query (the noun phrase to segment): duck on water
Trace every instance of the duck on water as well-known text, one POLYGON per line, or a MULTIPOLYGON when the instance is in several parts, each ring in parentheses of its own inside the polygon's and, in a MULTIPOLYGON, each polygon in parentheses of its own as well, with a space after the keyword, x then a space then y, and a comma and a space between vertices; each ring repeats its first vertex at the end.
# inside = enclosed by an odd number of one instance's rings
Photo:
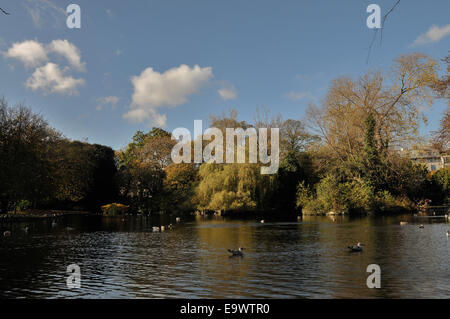
POLYGON ((362 250, 362 248, 363 244, 359 242, 355 245, 351 245, 347 247, 349 248, 351 252, 361 252, 362 250))
POLYGON ((246 248, 241 247, 237 250, 228 249, 228 253, 229 251, 232 255, 230 256, 243 256, 243 250, 246 248))

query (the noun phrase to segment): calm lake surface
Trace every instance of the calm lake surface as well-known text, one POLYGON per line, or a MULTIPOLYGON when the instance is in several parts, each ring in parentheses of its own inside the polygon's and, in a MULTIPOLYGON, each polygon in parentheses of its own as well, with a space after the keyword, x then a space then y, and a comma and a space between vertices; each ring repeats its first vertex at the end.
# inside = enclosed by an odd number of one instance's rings
POLYGON ((221 217, 192 217, 175 224, 175 217, 148 218, 140 217, 111 218, 96 216, 68 216, 58 219, 55 226, 48 220, 0 225, 1 231, 12 230, 12 237, 0 238, 0 296, 6 298, 243 298, 450 298, 450 241, 445 234, 450 228, 449 220, 444 219, 409 216, 355 218, 337 217, 335 221, 328 217, 305 217, 301 220, 279 221, 266 220, 264 224, 254 220, 225 219, 221 217), (369 264, 378 264, 381 268, 381 289, 369 289, 366 285, 367 274, 366 269, 369 264), (68 289, 66 267, 72 263, 81 266, 81 289, 68 289), (161 233, 152 233, 152 226, 173 222, 175 228, 161 233), (247 247, 244 257, 230 258, 227 248, 247 247), (364 252, 350 253, 346 247, 357 242, 365 243, 364 252), (408 225, 400 226, 400 221, 409 221, 408 225), (29 227, 28 234, 22 230, 25 226, 29 227))

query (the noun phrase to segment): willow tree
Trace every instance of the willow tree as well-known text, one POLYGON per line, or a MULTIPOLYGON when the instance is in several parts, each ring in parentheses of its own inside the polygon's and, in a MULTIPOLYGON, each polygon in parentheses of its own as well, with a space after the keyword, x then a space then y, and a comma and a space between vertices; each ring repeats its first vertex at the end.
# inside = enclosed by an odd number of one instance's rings
POLYGON ((231 164, 225 164, 205 163, 200 166, 199 175, 200 181, 196 191, 195 200, 197 204, 197 208, 201 210, 222 211, 251 211, 267 209, 267 201, 270 197, 275 179, 274 175, 261 175, 259 165, 257 164, 239 164, 235 163, 231 164))
POLYGON ((307 112, 312 127, 321 137, 325 147, 334 158, 342 162, 349 161, 357 161, 364 148, 364 121, 371 112, 376 123, 374 136, 378 153, 382 155, 391 147, 404 146, 417 138, 420 122, 425 120, 424 111, 433 103, 433 86, 437 79, 436 69, 437 65, 434 59, 423 54, 413 53, 398 57, 389 72, 369 72, 356 80, 346 77, 334 79, 320 108, 311 104, 307 112))
MULTIPOLYGON (((200 166, 199 173, 199 182, 195 192, 195 200, 198 209, 203 210, 246 211, 261 210, 267 208, 267 203, 270 198, 275 178, 273 175, 261 175, 261 167, 266 165, 259 163, 249 163, 250 152, 249 137, 245 135, 245 163, 237 163, 237 149, 239 142, 238 137, 234 135, 234 163, 204 163, 200 166)), ((226 128, 241 128, 244 130, 251 128, 256 129, 260 127, 237 119, 237 111, 231 110, 228 115, 224 113, 220 116, 211 116, 210 126, 218 129, 222 132, 223 144, 223 154, 226 154, 226 128)), ((203 147, 210 142, 211 141, 203 141, 203 147)), ((270 137, 268 143, 268 148, 271 150, 270 137)), ((263 126, 270 130, 271 126, 263 126)))

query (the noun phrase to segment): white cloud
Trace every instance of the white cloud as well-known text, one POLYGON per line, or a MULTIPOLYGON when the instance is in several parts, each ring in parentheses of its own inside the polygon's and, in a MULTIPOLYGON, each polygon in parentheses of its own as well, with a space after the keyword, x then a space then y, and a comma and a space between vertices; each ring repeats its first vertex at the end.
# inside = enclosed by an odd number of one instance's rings
POLYGON ((61 71, 58 65, 53 63, 47 63, 46 65, 41 67, 37 68, 31 76, 26 82, 26 87, 32 89, 33 91, 40 90, 44 91, 44 93, 55 93, 72 95, 73 94, 77 94, 77 87, 82 85, 86 82, 82 79, 76 79, 70 76, 65 76, 63 71, 61 71))
POLYGON ((19 60, 24 63, 28 67, 33 67, 39 65, 48 60, 47 53, 44 46, 40 42, 33 40, 24 40, 26 41, 13 43, 13 44, 4 55, 9 58, 14 58, 19 60))
POLYGON ((113 14, 112 10, 107 8, 106 11, 107 15, 110 17, 114 16, 113 15, 113 14))
POLYGON ((218 90, 218 93, 223 100, 236 99, 237 97, 237 91, 235 87, 233 86, 227 86, 218 90))
POLYGON ((97 111, 101 111, 105 105, 111 105, 113 109, 114 109, 117 104, 119 100, 120 99, 116 96, 108 96, 104 97, 101 97, 97 99, 98 106, 97 104, 96 109, 97 111))
POLYGON ((42 44, 36 40, 26 40, 22 42, 14 43, 3 55, 8 58, 14 58, 19 60, 27 67, 34 67, 36 68, 30 78, 26 81, 25 86, 34 90, 43 90, 46 94, 55 93, 72 95, 77 93, 77 88, 86 82, 82 79, 78 79, 66 74, 72 68, 85 72, 85 63, 81 61, 81 57, 79 49, 73 44, 66 40, 62 40, 58 39, 51 42, 47 45, 42 44), (65 67, 61 70, 58 64, 52 63, 48 57, 63 56, 70 65, 65 67))
POLYGON ((45 23, 53 22, 53 27, 59 27, 65 24, 66 18, 66 13, 64 9, 58 6, 49 0, 28 0, 23 4, 31 17, 34 25, 39 28, 43 27, 45 23))
POLYGON ((447 25, 440 27, 436 25, 431 26, 429 30, 425 33, 420 35, 419 36, 413 43, 412 46, 415 46, 438 42, 443 38, 446 36, 450 35, 450 24, 447 24, 447 25))
POLYGON ((187 102, 189 96, 199 91, 201 87, 208 83, 212 75, 212 67, 206 67, 202 68, 196 65, 192 68, 183 64, 178 67, 175 67, 162 73, 155 71, 151 67, 147 68, 138 76, 133 76, 131 79, 134 89, 132 97, 131 110, 122 116, 127 119, 139 123, 148 120, 151 124, 163 127, 166 123, 166 116, 158 113, 158 108, 165 106, 172 107, 178 106, 187 102))
POLYGON ((151 125, 158 127, 164 127, 166 126, 167 118, 165 114, 161 114, 159 113, 154 109, 150 108, 146 109, 140 108, 134 108, 124 115, 123 117, 131 121, 139 123, 145 121, 143 120, 148 120, 151 125))
POLYGON ((67 59, 67 60, 71 66, 81 71, 85 70, 85 63, 81 62, 81 57, 80 50, 73 44, 67 40, 57 39, 46 45, 35 40, 26 40, 22 42, 17 42, 12 45, 4 55, 10 58, 14 58, 19 60, 25 64, 25 66, 36 66, 41 65, 49 60, 48 55, 52 54, 61 56, 67 59))
POLYGON ((303 99, 315 99, 315 97, 309 92, 298 92, 292 91, 287 94, 287 96, 288 98, 295 101, 303 99))
POLYGON ((75 45, 66 40, 57 39, 59 40, 54 40, 48 44, 47 49, 48 53, 53 52, 62 56, 66 58, 69 63, 75 68, 79 70, 85 70, 85 63, 81 63, 81 55, 79 49, 75 45))

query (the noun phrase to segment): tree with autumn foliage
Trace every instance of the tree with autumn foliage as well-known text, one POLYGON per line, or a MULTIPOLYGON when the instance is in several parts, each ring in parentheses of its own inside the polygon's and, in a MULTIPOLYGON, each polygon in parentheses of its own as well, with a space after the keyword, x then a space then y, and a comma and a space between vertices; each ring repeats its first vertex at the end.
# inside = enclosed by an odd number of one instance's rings
POLYGON ((174 212, 183 212, 195 210, 195 204, 193 200, 195 195, 195 188, 197 187, 199 179, 198 173, 198 169, 195 164, 187 163, 181 163, 177 164, 173 163, 164 168, 165 176, 163 184, 164 191, 163 202, 164 210, 174 212))
POLYGON ((139 131, 134 135, 132 141, 125 150, 120 151, 116 154, 119 170, 117 178, 119 188, 119 192, 125 202, 129 203, 132 209, 136 212, 147 213, 160 211, 163 209, 164 195, 163 190, 165 175, 165 168, 171 164, 171 151, 175 143, 171 138, 171 134, 160 128, 153 128, 150 132, 146 133, 139 131))
POLYGON ((398 57, 389 72, 371 71, 356 80, 349 78, 338 78, 333 81, 321 106, 310 105, 308 112, 310 128, 320 136, 322 142, 315 151, 322 156, 314 157, 314 163, 321 179, 316 185, 308 187, 302 183, 299 187, 298 205, 308 205, 313 210, 325 213, 329 210, 356 211, 370 209, 374 207, 388 209, 399 206, 408 207, 425 194, 423 190, 426 185, 426 171, 406 158, 402 158, 397 152, 401 147, 406 148, 419 139, 418 130, 420 123, 426 120, 424 111, 431 106, 435 97, 435 86, 438 80, 436 60, 423 54, 413 53, 398 57), (329 194, 334 194, 332 201, 329 194), (330 201, 336 204, 330 206, 330 201))
POLYGON ((450 54, 442 60, 447 64, 447 73, 439 79, 434 83, 433 88, 436 92, 439 97, 447 100, 447 108, 445 111, 440 123, 440 127, 438 131, 434 133, 433 140, 434 147, 441 152, 445 152, 449 151, 450 147, 450 95, 449 91, 450 83, 450 54))

